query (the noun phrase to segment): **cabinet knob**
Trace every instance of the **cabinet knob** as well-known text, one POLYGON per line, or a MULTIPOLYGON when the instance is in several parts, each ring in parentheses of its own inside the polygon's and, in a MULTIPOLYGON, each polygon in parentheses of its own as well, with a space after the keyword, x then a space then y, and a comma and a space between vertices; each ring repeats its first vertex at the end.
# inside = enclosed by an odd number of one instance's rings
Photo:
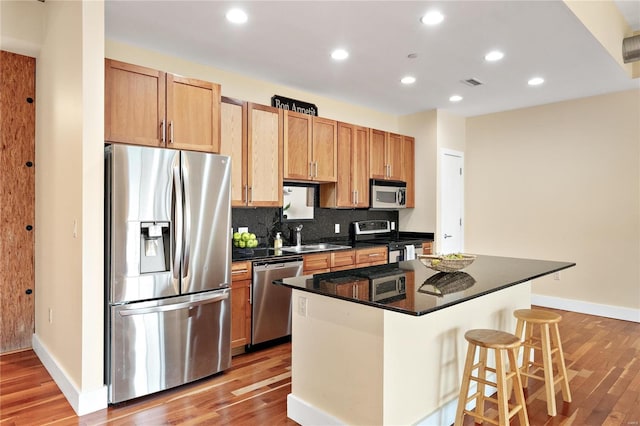
POLYGON ((33 166, 33 162, 29 161, 28 161, 24 164, 28 167, 32 167, 33 166))
POLYGON ((28 289, 24 292, 28 295, 32 294, 33 290, 32 292, 32 289, 28 289))
POLYGON ((33 226, 31 225, 27 225, 26 228, 27 231, 31 231, 33 228, 33 226))

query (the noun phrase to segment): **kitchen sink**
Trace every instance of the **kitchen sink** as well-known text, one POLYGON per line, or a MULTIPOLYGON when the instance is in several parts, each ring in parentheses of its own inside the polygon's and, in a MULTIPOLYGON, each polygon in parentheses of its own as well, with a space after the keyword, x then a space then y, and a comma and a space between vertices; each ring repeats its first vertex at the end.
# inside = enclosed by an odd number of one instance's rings
POLYGON ((346 249, 350 249, 352 246, 323 243, 319 243, 317 244, 310 244, 295 246, 282 247, 282 251, 286 252, 301 253, 317 252, 335 250, 346 249))

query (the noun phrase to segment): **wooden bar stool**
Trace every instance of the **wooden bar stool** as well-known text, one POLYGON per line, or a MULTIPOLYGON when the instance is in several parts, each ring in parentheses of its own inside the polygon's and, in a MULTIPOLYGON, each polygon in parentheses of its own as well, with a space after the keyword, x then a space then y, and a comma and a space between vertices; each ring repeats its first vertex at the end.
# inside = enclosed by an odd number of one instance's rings
POLYGON ((521 379, 517 365, 517 354, 521 344, 520 339, 514 335, 509 333, 495 330, 477 329, 465 332, 465 338, 468 342, 468 348, 459 397, 455 422, 455 426, 462 426, 465 414, 473 416, 477 424, 486 421, 498 425, 508 425, 510 420, 517 413, 521 425, 529 425, 521 379), (498 411, 498 420, 489 418, 484 415, 484 405, 485 399, 497 405, 498 411), (487 367, 487 350, 494 350, 495 356, 495 368, 487 367), (497 398, 487 397, 484 393, 486 385, 497 388, 497 398), (515 394, 516 404, 509 405, 510 388, 507 384, 510 378, 513 382, 513 389, 515 394), (473 395, 468 396, 470 384, 472 380, 478 384, 477 390, 473 395), (486 372, 492 372, 496 374, 496 382, 487 381, 486 372), (474 399, 476 400, 476 406, 474 410, 466 410, 466 404, 474 399), (478 364, 474 362, 477 347, 479 351, 479 357, 478 364), (504 364, 508 359, 508 370, 504 364), (475 376, 471 372, 478 370, 475 376), (507 359, 504 358, 504 351, 507 355, 507 359))
POLYGON ((571 396, 559 332, 558 324, 562 318, 558 313, 548 311, 527 309, 515 310, 514 315, 517 320, 516 331, 516 336, 522 340, 523 352, 523 361, 519 369, 523 379, 523 387, 528 387, 528 377, 545 382, 548 415, 553 416, 557 415, 555 392, 555 385, 560 382, 564 401, 571 402, 571 396), (539 349, 543 363, 531 361, 531 352, 539 349), (534 335, 534 326, 540 326, 540 337, 534 335), (533 374, 542 368, 545 376, 533 374), (555 360, 557 371, 554 375, 553 360, 555 360), (530 367, 536 368, 530 371, 530 367))

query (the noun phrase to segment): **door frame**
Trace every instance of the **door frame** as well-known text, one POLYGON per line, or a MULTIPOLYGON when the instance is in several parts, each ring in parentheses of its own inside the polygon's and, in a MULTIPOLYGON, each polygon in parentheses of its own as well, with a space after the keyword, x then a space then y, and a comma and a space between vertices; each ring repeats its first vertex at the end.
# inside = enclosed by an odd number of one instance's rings
POLYGON ((439 148, 438 153, 438 177, 437 200, 437 222, 435 238, 436 247, 434 252, 439 253, 443 244, 444 239, 443 238, 444 233, 442 228, 443 224, 442 218, 444 213, 443 190, 444 179, 442 179, 443 167, 443 160, 445 155, 455 156, 460 158, 462 163, 462 180, 460 197, 461 197, 461 242, 461 251, 464 251, 465 218, 464 215, 465 210, 464 202, 465 196, 464 175, 464 152, 447 148, 439 148))

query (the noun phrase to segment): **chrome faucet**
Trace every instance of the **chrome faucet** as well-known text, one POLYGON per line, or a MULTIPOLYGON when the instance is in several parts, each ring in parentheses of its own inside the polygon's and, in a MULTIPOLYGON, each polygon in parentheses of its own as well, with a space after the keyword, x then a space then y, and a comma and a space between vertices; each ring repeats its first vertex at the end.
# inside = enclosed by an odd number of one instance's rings
POLYGON ((303 227, 302 223, 294 228, 295 230, 296 247, 300 247, 301 245, 301 231, 303 227))

